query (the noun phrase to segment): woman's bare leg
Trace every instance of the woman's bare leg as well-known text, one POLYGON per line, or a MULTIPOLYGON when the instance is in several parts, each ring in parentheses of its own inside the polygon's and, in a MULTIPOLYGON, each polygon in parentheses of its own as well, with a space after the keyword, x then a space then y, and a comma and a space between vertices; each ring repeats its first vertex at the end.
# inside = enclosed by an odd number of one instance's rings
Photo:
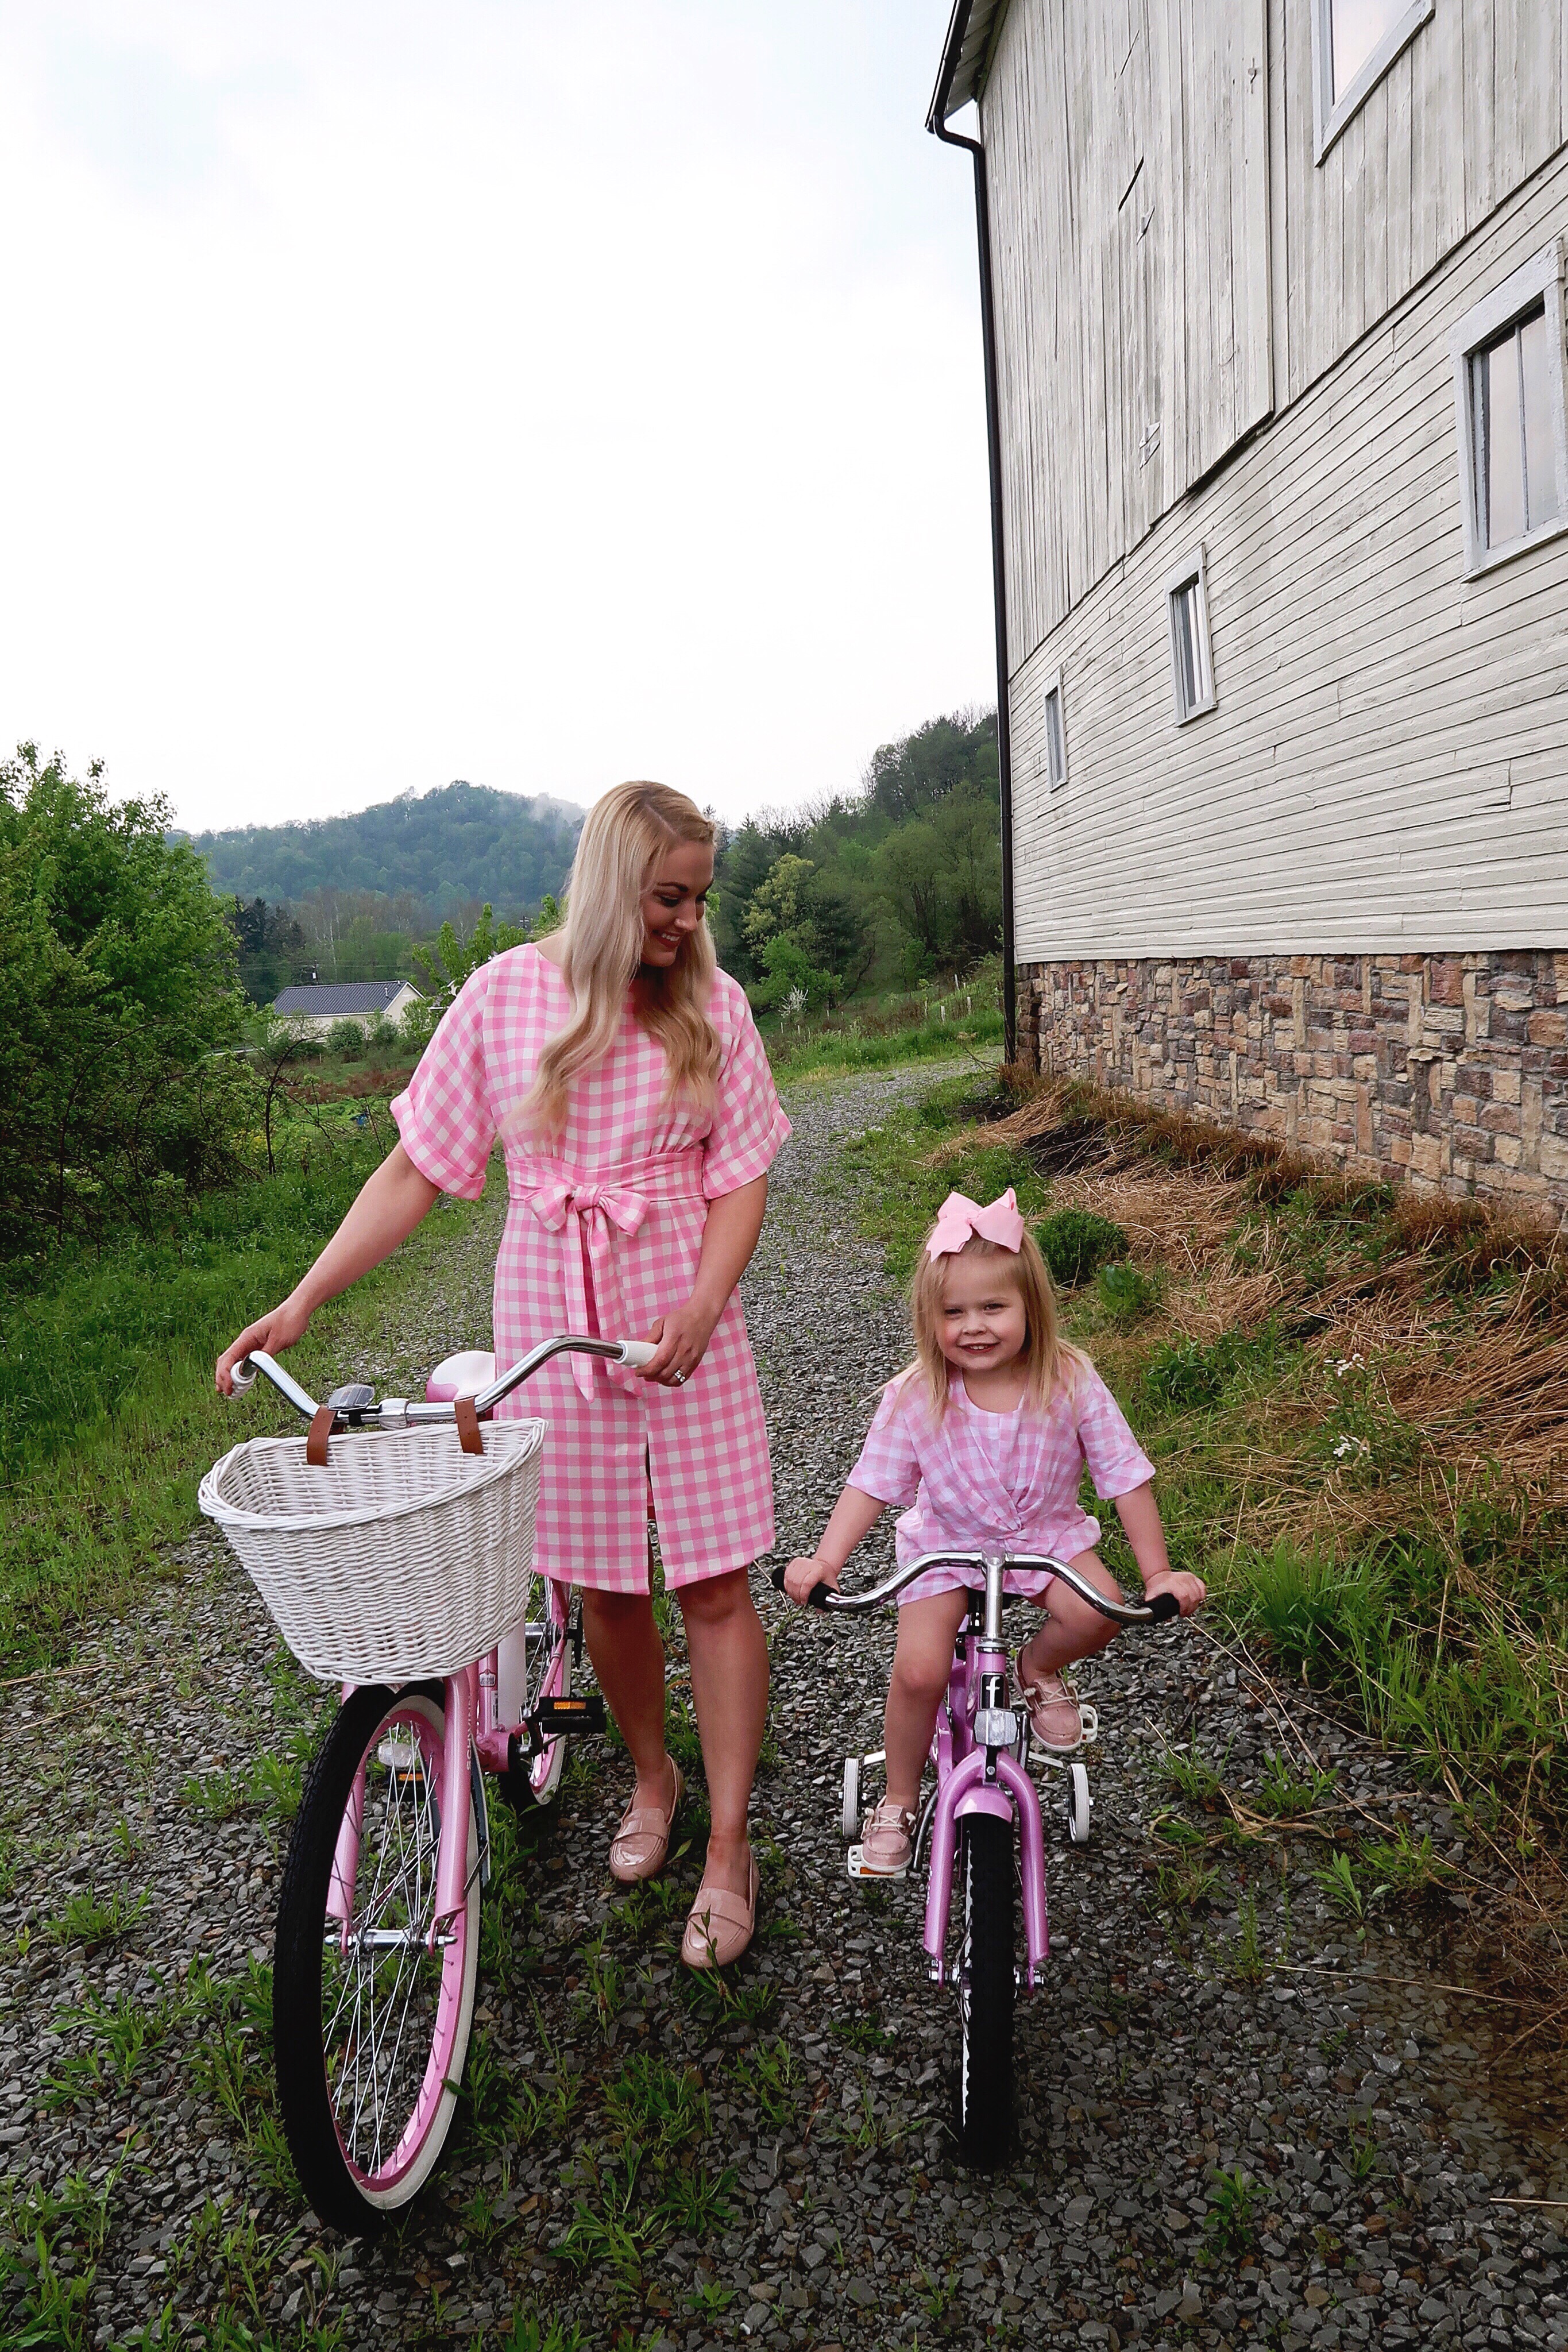
MULTIPOLYGON (((1119 1628, 1057 1580, 1047 1586, 1045 1605, 1048 1612, 1020 1654, 1020 1666, 1031 1680, 1047 1678, 1106 1647, 1116 1636, 1119 1628)), ((1085 1551, 1068 1563, 1109 1599, 1119 1600, 1122 1597, 1116 1580, 1093 1551, 1085 1551)))
POLYGON ((749 1802, 765 1724, 769 1682, 768 1649, 750 1591, 747 1570, 738 1570, 677 1589, 686 1630, 694 1698, 710 1806, 710 1828, 705 1879, 744 1898, 749 1893, 750 1849, 746 1824, 749 1802))
POLYGON ((920 1787, 942 1698, 947 1687, 957 1632, 968 1607, 969 1593, 962 1590, 934 1594, 899 1607, 896 1650, 885 1715, 886 1786, 887 1797, 907 1811, 918 1811, 920 1787))
POLYGON ((590 1658, 605 1701, 631 1756, 637 1778, 633 1804, 639 1809, 668 1810, 673 1784, 665 1750, 664 1655, 649 1594, 626 1594, 582 1590, 584 1629, 590 1658))

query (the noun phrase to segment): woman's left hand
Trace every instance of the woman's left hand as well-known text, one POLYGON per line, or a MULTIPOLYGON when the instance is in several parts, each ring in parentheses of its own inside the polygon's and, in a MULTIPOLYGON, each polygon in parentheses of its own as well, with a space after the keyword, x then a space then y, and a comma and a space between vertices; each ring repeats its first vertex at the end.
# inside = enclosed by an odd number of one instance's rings
POLYGON ((657 1353, 640 1371, 640 1378, 675 1387, 681 1386, 701 1361, 719 1318, 694 1300, 688 1300, 682 1307, 655 1320, 646 1337, 657 1346, 657 1353))

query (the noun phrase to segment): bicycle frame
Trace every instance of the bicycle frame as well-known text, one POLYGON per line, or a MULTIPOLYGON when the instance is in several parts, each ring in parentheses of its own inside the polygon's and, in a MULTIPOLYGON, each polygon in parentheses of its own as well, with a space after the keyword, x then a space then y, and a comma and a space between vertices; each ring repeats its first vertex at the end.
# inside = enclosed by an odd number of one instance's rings
MULTIPOLYGON (((931 1838, 923 1944, 931 1981, 949 1981, 946 1954, 961 1821, 985 1813, 1016 1824, 1020 1848, 1022 1900, 1026 1951, 1026 1986, 1033 1992, 1043 1974, 1049 1949, 1044 1830, 1038 1793, 1027 1767, 1027 1713, 1008 1706, 1009 1667, 1002 1623, 1008 1570, 1047 1570, 1107 1619, 1124 1626, 1164 1622, 1179 1613, 1173 1595, 1161 1592, 1149 1603, 1113 1602, 1068 1564, 1045 1556, 1008 1556, 973 1553, 930 1553, 908 1563, 871 1591, 847 1596, 821 1583, 808 1595, 809 1604, 832 1613, 860 1613, 883 1605, 933 1566, 979 1569, 984 1578, 983 1595, 973 1595, 955 1647, 945 1707, 938 1721, 931 1751, 938 1784, 927 1810, 931 1838)), ((774 1587, 782 1590, 784 1570, 773 1571, 774 1587)))

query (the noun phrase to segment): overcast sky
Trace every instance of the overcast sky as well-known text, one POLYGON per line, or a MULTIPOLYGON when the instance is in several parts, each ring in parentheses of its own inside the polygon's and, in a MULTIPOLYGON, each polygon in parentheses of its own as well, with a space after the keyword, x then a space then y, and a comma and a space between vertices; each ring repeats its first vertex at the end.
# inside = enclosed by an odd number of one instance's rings
POLYGON ((4 0, 0 3, 0 278, 6 345, 0 403, 0 737, 104 760, 117 793, 163 788, 190 826, 319 815, 462 778, 581 801, 629 773, 671 781, 730 814, 854 782, 874 747, 942 709, 994 698, 982 385, 969 163, 923 131, 948 0, 4 0))

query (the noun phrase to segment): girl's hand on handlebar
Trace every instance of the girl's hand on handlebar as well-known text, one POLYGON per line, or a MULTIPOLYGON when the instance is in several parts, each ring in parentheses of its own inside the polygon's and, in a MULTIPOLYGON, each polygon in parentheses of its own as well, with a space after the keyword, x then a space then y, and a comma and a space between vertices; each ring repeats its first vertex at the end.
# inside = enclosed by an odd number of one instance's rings
POLYGON ((841 1571, 837 1567, 830 1567, 815 1558, 795 1558, 785 1569, 784 1589, 787 1597, 797 1605, 805 1605, 812 1590, 823 1583, 837 1591, 841 1571))
POLYGON ((234 1393, 233 1369, 238 1361, 257 1349, 275 1356, 295 1344, 303 1334, 310 1320, 309 1311, 287 1300, 266 1316, 246 1328, 217 1360, 214 1370, 218 1391, 226 1397, 234 1393))
POLYGON ((1182 1618, 1189 1617, 1203 1604, 1206 1597, 1206 1586, 1201 1579, 1188 1572, 1169 1571, 1148 1578, 1144 1583, 1144 1598, 1149 1601, 1159 1591, 1169 1591, 1176 1598, 1182 1618))

